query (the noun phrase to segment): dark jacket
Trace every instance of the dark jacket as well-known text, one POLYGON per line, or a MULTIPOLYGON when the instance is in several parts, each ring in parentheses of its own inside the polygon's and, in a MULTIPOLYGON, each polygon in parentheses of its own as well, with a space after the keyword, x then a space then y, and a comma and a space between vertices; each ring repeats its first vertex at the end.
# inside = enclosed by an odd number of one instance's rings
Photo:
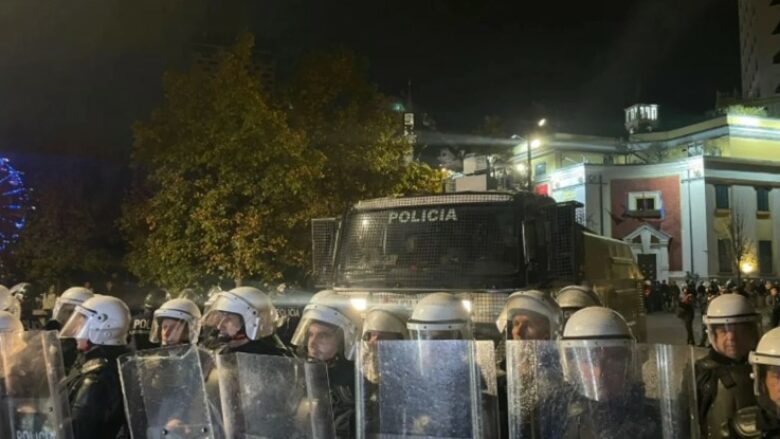
POLYGON ((756 438, 773 439, 780 439, 780 420, 767 411, 757 406, 752 406, 738 410, 727 426, 731 437, 750 439, 756 438))
POLYGON ((144 311, 137 313, 132 316, 128 340, 129 346, 133 351, 151 349, 160 347, 160 344, 152 343, 149 339, 154 311, 150 309, 144 309, 144 311))
POLYGON ((114 439, 125 424, 125 419, 122 392, 118 374, 117 357, 128 352, 128 348, 124 346, 97 346, 82 355, 81 361, 77 362, 78 366, 73 369, 66 380, 66 385, 71 411, 74 438, 114 439))
POLYGON ((699 419, 702 438, 729 437, 722 434, 722 428, 735 414, 739 410, 756 404, 751 377, 751 368, 746 359, 736 361, 722 355, 711 348, 707 356, 697 361, 694 366, 695 371, 699 419))
POLYGON ((330 388, 332 408, 336 434, 337 438, 342 439, 346 439, 355 437, 356 426, 355 405, 355 374, 354 363, 340 358, 327 367, 330 388))
POLYGON ((252 340, 242 345, 235 347, 226 346, 219 351, 220 354, 239 353, 243 353, 263 355, 278 356, 293 357, 292 352, 281 342, 277 336, 273 335, 257 340, 252 340))

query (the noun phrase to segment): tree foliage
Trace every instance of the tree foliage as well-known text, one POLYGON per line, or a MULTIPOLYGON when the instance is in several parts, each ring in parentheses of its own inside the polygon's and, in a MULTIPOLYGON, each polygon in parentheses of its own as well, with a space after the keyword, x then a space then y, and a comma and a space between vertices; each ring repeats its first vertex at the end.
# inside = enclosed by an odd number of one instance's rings
POLYGON ((440 186, 442 174, 422 164, 411 163, 412 145, 403 135, 402 114, 392 111, 392 100, 382 94, 366 78, 365 65, 349 51, 335 50, 310 55, 303 59, 292 78, 284 87, 283 96, 293 126, 306 132, 310 152, 325 158, 319 190, 317 212, 323 215, 332 215, 342 212, 357 200, 399 193, 416 192, 440 186))
POLYGON ((767 117, 768 115, 767 109, 764 107, 758 107, 739 105, 730 105, 730 106, 718 109, 718 113, 721 115, 743 115, 750 116, 767 117))
POLYGON ((250 278, 272 281, 306 266, 310 247, 308 225, 312 217, 338 214, 358 199, 411 191, 427 191, 440 188, 441 174, 424 165, 407 162, 410 145, 400 134, 402 126, 398 115, 390 110, 390 101, 365 80, 361 64, 351 55, 343 51, 312 55, 304 60, 293 77, 276 97, 266 94, 252 67, 252 37, 245 34, 232 49, 225 52, 214 71, 204 71, 196 67, 184 74, 166 74, 164 79, 165 101, 148 119, 134 126, 133 159, 138 180, 124 207, 122 226, 131 247, 128 262, 132 271, 148 282, 174 287, 197 283, 207 276, 226 277, 239 281, 250 278))
POLYGON ((89 198, 84 186, 84 179, 71 169, 63 167, 44 176, 34 175, 33 182, 35 186, 32 201, 36 208, 28 214, 28 223, 21 233, 18 241, 10 246, 2 255, 3 274, 6 279, 39 283, 43 285, 54 285, 60 282, 74 282, 88 275, 106 273, 116 261, 108 245, 110 228, 101 223, 96 206, 89 198))

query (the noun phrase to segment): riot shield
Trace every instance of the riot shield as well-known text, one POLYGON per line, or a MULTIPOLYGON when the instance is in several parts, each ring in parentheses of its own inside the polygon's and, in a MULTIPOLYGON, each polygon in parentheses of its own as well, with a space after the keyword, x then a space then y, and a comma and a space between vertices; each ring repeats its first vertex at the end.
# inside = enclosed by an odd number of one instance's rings
POLYGON ((357 437, 362 438, 482 438, 496 437, 497 396, 492 342, 481 342, 450 340, 432 340, 428 341, 381 341, 373 347, 363 343, 360 349, 356 395, 357 407, 357 437), (480 359, 486 363, 480 368, 480 359), (376 349, 372 354, 366 349, 376 349))
POLYGON ((64 367, 58 338, 55 331, 31 331, 20 333, 0 333, 0 438, 21 438, 72 439, 71 421, 66 388, 64 384, 64 367))
POLYGON ((207 395, 204 380, 204 369, 209 369, 210 355, 194 346, 181 346, 136 352, 119 358, 119 369, 129 430, 133 439, 160 439, 164 438, 209 439, 216 439, 220 437, 218 427, 212 420, 214 407, 207 395))
POLYGON ((623 340, 578 340, 557 342, 541 341, 511 341, 507 343, 507 367, 508 417, 510 438, 565 438, 578 437, 621 438, 682 438, 699 437, 693 421, 695 414, 695 391, 691 379, 693 372, 693 357, 691 347, 685 346, 628 343, 623 340))
POLYGON ((219 384, 226 437, 233 439, 257 438, 302 439, 333 439, 335 434, 326 367, 324 363, 308 362, 293 358, 240 353, 218 355, 219 384))

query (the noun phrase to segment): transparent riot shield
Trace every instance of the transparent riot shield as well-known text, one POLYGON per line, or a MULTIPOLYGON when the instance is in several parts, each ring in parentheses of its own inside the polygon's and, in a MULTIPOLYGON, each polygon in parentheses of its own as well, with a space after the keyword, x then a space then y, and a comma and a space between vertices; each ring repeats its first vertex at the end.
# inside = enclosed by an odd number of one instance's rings
POLYGON ((227 437, 233 439, 257 438, 300 439, 333 439, 335 434, 326 366, 322 363, 309 362, 292 358, 241 353, 218 355, 217 363, 224 424, 227 437))
POLYGON ((69 439, 73 437, 70 422, 70 414, 66 389, 64 385, 64 367, 58 338, 55 331, 31 331, 20 333, 8 333, 0 334, 0 438, 22 438, 69 439))
POLYGON ((482 342, 447 340, 425 341, 381 341, 373 346, 363 344, 360 350, 356 393, 357 409, 357 437, 362 438, 482 438, 496 437, 497 399, 495 368, 492 342, 482 342), (484 360, 484 368, 479 365, 484 360))
POLYGON ((119 357, 119 369, 129 429, 133 439, 185 438, 190 439, 218 439, 221 435, 212 421, 214 408, 207 394, 204 379, 210 360, 210 354, 193 346, 183 346, 142 351, 119 357))
POLYGON ((578 438, 582 437, 615 438, 690 438, 699 436, 693 422, 695 414, 695 392, 691 380, 693 365, 692 350, 687 346, 633 344, 618 340, 579 340, 558 342, 536 341, 511 341, 507 343, 507 379, 509 432, 511 438, 578 438))

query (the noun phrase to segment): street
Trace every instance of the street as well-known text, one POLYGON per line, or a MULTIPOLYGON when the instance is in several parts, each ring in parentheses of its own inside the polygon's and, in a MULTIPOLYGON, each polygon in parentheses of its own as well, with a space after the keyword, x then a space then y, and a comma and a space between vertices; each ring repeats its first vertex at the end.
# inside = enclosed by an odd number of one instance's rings
MULTIPOLYGON (((686 335, 683 321, 673 313, 667 312, 657 312, 647 315, 647 325, 648 343, 679 344, 685 344, 686 340, 686 335)), ((701 322, 701 317, 697 309, 694 319, 693 327, 695 339, 697 343, 701 340, 702 327, 701 322)), ((762 315, 762 326, 765 333, 769 328, 769 310, 765 308, 759 310, 762 315)))

